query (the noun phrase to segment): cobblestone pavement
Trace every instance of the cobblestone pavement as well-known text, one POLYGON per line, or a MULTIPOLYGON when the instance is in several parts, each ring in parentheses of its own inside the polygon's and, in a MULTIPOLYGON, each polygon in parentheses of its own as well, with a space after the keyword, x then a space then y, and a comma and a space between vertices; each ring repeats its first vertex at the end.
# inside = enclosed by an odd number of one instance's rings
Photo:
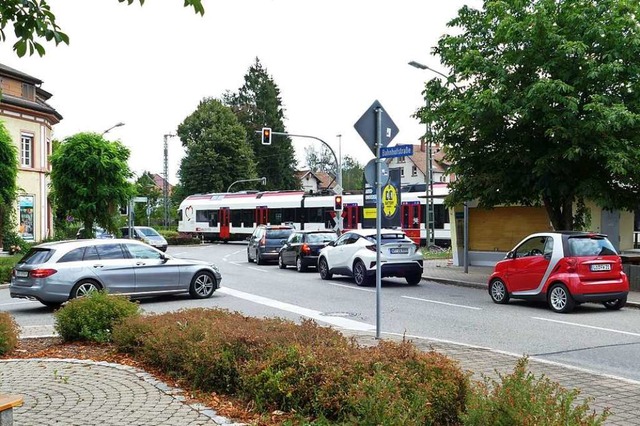
POLYGON ((75 360, 30 359, 26 360, 0 360, 0 392, 23 395, 25 405, 14 409, 13 416, 15 425, 26 426, 59 425, 72 426, 107 425, 111 426, 158 425, 166 426, 235 425, 231 420, 216 415, 214 411, 206 407, 186 404, 181 390, 155 380, 151 375, 134 368, 111 363, 75 360))

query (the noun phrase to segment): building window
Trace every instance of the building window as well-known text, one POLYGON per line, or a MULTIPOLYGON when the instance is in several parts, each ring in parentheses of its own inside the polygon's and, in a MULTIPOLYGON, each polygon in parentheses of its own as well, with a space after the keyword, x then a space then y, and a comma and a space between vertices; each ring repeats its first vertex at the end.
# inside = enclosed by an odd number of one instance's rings
POLYGON ((34 240, 34 207, 35 197, 32 195, 23 195, 18 197, 18 203, 19 211, 18 215, 20 223, 19 227, 20 237, 25 240, 34 240))
POLYGON ((415 166, 412 166, 412 175, 413 177, 417 176, 417 166, 413 165, 415 166))
POLYGON ((405 163, 405 158, 403 155, 402 157, 398 157, 398 163, 405 163))
POLYGON ((405 175, 404 168, 400 168, 400 174, 401 178, 404 178, 405 175))
POLYGON ((35 86, 30 84, 24 83, 22 85, 22 98, 30 100, 34 100, 35 98, 35 86))
POLYGON ((21 165, 25 167, 33 167, 33 139, 34 139, 33 135, 25 134, 21 134, 21 165))

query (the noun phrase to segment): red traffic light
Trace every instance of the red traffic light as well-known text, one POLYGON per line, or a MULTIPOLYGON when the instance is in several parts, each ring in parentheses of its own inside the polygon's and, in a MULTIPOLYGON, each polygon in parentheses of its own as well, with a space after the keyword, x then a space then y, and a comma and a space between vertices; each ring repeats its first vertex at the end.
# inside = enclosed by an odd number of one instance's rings
POLYGON ((334 198, 334 210, 339 211, 343 209, 343 205, 342 196, 340 195, 336 195, 334 198))
POLYGON ((270 145, 271 143, 271 128, 264 127, 263 129, 262 127, 262 144, 265 145, 270 145))

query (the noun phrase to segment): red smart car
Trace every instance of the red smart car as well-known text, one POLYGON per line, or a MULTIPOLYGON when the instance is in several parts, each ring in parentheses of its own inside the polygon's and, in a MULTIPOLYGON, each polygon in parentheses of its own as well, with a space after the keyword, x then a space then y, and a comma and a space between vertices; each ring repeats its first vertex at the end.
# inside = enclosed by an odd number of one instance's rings
POLYGON ((553 312, 566 313, 572 311, 576 304, 587 302, 602 303, 607 309, 618 310, 626 304, 629 287, 627 276, 622 269, 621 259, 615 249, 606 236, 602 234, 570 231, 537 233, 528 236, 506 255, 505 259, 497 263, 493 273, 489 279, 489 293, 494 303, 505 304, 512 298, 546 301, 553 312))

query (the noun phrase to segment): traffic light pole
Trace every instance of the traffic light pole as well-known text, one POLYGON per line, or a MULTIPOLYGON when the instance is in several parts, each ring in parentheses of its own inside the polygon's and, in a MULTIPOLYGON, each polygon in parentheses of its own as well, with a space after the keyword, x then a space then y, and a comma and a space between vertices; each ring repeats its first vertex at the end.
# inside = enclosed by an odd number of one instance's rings
MULTIPOLYGON (((328 143, 317 137, 308 135, 293 134, 285 132, 279 132, 271 131, 271 135, 280 135, 290 137, 294 137, 312 139, 316 140, 320 142, 329 149, 333 156, 336 162, 337 168, 337 173, 336 180, 339 187, 338 193, 342 195, 342 165, 340 159, 336 155, 334 151, 328 143)), ((343 228, 341 221, 337 220, 339 229, 340 233, 343 228)), ((262 133, 262 129, 255 132, 258 133, 262 133)))

